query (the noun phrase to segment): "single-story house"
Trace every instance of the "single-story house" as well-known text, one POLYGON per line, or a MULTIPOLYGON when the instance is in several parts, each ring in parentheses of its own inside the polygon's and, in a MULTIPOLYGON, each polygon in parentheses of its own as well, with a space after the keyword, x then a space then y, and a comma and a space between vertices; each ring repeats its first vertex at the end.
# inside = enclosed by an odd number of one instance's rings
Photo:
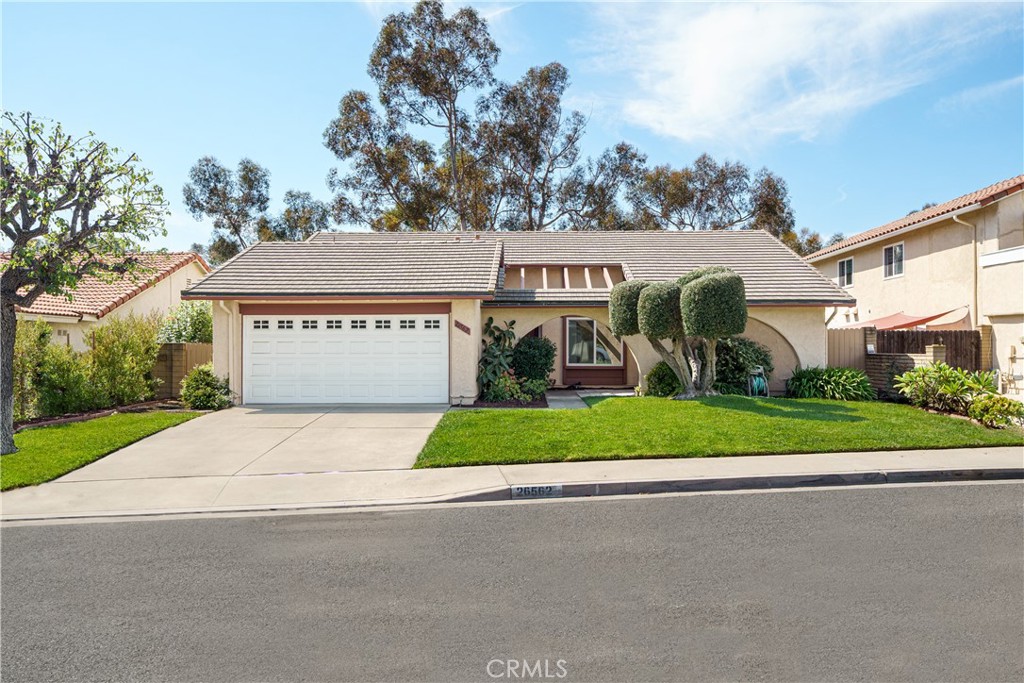
POLYGON ((634 387, 659 359, 644 338, 615 339, 608 327, 608 297, 613 284, 629 279, 670 280, 703 265, 727 265, 745 280, 750 316, 744 335, 768 346, 774 354, 776 391, 797 367, 827 364, 825 307, 854 304, 853 299, 769 234, 761 231, 715 232, 390 233, 320 233, 301 243, 258 243, 182 293, 182 298, 214 301, 214 366, 244 403, 473 402, 478 394, 476 375, 485 320, 514 321, 516 335, 540 334, 553 340, 559 350, 552 380, 556 386, 634 387))
POLYGON ((53 330, 52 342, 69 345, 76 350, 85 350, 88 330, 110 317, 126 316, 132 313, 140 316, 155 313, 163 315, 181 302, 180 293, 207 275, 211 270, 202 257, 192 252, 170 253, 153 252, 136 255, 144 269, 124 276, 113 282, 106 282, 91 276, 82 277, 70 298, 45 294, 37 298, 29 308, 16 308, 18 320, 32 320, 41 319, 49 323, 53 330))

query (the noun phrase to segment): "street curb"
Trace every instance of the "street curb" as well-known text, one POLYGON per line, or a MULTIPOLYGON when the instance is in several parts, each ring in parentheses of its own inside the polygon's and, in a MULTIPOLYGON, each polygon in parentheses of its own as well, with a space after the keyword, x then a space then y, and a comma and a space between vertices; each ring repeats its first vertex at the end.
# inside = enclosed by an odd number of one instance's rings
POLYGON ((626 495, 776 489, 787 489, 813 487, 966 481, 1024 480, 1024 468, 963 468, 965 469, 873 471, 864 471, 845 473, 833 473, 700 478, 661 480, 586 482, 570 483, 547 482, 530 486, 561 486, 561 494, 548 496, 513 495, 513 490, 520 487, 510 485, 507 490, 501 489, 448 497, 443 502, 475 502, 626 495))
POLYGON ((527 488, 560 487, 560 495, 532 496, 514 495, 513 491, 524 485, 508 485, 452 495, 405 499, 336 501, 308 503, 253 505, 214 507, 15 515, 0 517, 0 523, 111 521, 122 519, 143 519, 176 518, 201 515, 318 511, 385 508, 400 506, 511 501, 550 500, 590 497, 676 493, 703 493, 751 490, 783 490, 893 484, 1024 480, 1024 467, 976 468, 929 470, 872 470, 843 473, 835 473, 688 478, 684 479, 617 481, 529 484, 527 488))

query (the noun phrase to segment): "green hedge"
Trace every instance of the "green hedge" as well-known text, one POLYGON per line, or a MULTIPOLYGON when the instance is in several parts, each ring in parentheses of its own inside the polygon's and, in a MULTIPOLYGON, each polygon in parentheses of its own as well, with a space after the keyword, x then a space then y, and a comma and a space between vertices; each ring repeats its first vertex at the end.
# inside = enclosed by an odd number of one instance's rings
POLYGON ((742 333, 745 329, 747 318, 747 312, 744 283, 741 277, 735 273, 727 270, 706 274, 691 281, 681 288, 679 303, 682 323, 688 335, 707 338, 720 338, 742 333))

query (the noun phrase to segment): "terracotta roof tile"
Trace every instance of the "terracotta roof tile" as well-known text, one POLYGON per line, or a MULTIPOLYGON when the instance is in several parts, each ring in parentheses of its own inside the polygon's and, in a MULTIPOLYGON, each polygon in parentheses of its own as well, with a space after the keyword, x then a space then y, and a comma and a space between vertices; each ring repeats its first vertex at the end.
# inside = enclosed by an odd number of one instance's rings
POLYGON ((199 262, 205 269, 210 269, 199 255, 191 252, 172 252, 168 253, 146 253, 137 255, 146 269, 127 275, 114 282, 105 282, 91 276, 83 277, 69 299, 44 293, 28 308, 17 307, 18 312, 27 314, 63 316, 80 318, 84 315, 102 317, 117 307, 181 268, 195 261, 199 262))
POLYGON ((828 255, 855 245, 878 239, 912 226, 946 215, 975 204, 985 205, 1013 193, 1024 189, 1024 175, 1018 175, 959 197, 852 236, 844 240, 805 257, 809 261, 816 261, 828 255))

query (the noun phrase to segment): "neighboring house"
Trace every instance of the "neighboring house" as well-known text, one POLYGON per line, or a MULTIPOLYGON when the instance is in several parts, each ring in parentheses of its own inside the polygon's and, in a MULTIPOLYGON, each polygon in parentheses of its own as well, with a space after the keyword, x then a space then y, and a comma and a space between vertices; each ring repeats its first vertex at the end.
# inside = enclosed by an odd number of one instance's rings
POLYGON ((302 243, 257 243, 182 294, 183 298, 214 301, 214 365, 244 403, 471 402, 478 396, 477 373, 484 320, 515 321, 516 335, 541 334, 553 340, 559 349, 553 379, 556 386, 633 387, 659 359, 645 338, 616 339, 608 328, 608 299, 611 286, 626 279, 669 280, 700 266, 719 264, 734 268, 745 280, 750 314, 745 336, 768 345, 774 353, 777 390, 796 367, 826 364, 825 307, 852 304, 853 300, 774 238, 761 231, 722 232, 404 233, 321 233, 302 243))
POLYGON ((210 268, 202 258, 194 253, 146 253, 138 255, 144 269, 124 276, 115 282, 105 282, 90 276, 82 278, 70 298, 43 294, 28 308, 17 307, 18 320, 43 319, 53 328, 52 342, 70 345, 77 350, 85 350, 88 331, 109 317, 125 316, 131 313, 146 315, 153 313, 164 315, 181 301, 180 292, 210 273, 210 268))
POLYGON ((992 357, 983 359, 984 364, 1020 381, 1024 348, 1024 175, 1020 175, 856 235, 808 256, 807 260, 856 299, 856 306, 829 311, 831 327, 854 327, 873 326, 879 329, 976 329, 990 325, 992 338, 992 357))

